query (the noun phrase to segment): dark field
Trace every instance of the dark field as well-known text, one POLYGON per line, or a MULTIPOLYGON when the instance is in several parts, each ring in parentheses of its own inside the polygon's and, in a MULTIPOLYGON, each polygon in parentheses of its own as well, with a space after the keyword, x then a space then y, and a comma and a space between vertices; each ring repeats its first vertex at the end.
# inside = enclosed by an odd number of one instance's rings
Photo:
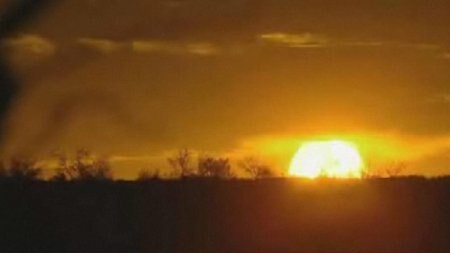
POLYGON ((254 181, 201 179, 195 180, 132 182, 28 182, 0 182, 0 252, 109 252, 316 252, 320 253, 345 252, 424 252, 450 252, 450 179, 438 179, 404 178, 400 179, 380 179, 357 181, 305 181, 289 179, 275 179, 254 181))

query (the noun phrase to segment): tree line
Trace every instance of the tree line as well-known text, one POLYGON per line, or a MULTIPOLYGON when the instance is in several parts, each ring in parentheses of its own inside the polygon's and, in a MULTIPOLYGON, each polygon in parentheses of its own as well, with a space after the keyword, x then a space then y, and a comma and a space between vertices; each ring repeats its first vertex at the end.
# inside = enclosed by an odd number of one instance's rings
MULTIPOLYGON (((114 179, 114 175, 111 166, 110 160, 105 157, 99 157, 84 149, 80 149, 70 156, 64 153, 53 154, 56 159, 56 165, 52 176, 46 180, 59 182, 70 181, 109 181, 114 179)), ((171 178, 205 178, 230 179, 238 177, 236 171, 233 167, 229 158, 225 157, 216 157, 209 155, 205 155, 194 158, 193 152, 187 149, 181 149, 167 160, 169 174, 165 175, 171 178)), ((44 168, 42 161, 17 157, 13 157, 7 162, 0 162, 0 180, 31 181, 44 180, 44 168)), ((241 160, 237 163, 237 167, 251 179, 259 179, 276 177, 278 175, 272 167, 253 157, 248 157, 241 160)), ((164 177, 160 170, 154 170, 142 169, 138 174, 136 180, 141 181, 160 179, 164 177)))
MULTIPOLYGON (((144 169, 140 170, 136 178, 137 181, 145 181, 166 178, 178 178, 182 179, 195 178, 204 178, 231 179, 239 177, 244 177, 252 179, 259 179, 279 177, 282 175, 269 165, 254 157, 247 157, 240 160, 236 163, 234 169, 229 158, 225 157, 217 157, 209 155, 194 156, 193 152, 185 148, 178 151, 167 159, 168 168, 163 171, 159 170, 152 170, 144 169)), ((79 149, 71 155, 63 153, 57 153, 53 154, 56 164, 52 170, 52 176, 45 178, 50 181, 112 181, 114 177, 110 161, 107 157, 97 156, 90 152, 84 149, 79 149)), ((44 166, 42 161, 17 157, 13 157, 7 162, 0 161, 0 180, 31 181, 44 180, 44 166)), ((362 174, 362 178, 393 178, 402 176, 407 164, 400 162, 394 162, 377 168, 366 168, 362 174)))

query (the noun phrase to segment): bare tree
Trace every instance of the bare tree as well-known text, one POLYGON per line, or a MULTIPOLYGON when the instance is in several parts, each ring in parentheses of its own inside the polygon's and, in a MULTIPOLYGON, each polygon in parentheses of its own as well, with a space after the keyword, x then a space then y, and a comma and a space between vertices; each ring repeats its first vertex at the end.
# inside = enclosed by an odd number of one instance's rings
POLYGON ((274 177, 275 175, 271 167, 267 165, 262 163, 253 157, 248 157, 243 159, 243 160, 239 162, 239 166, 248 174, 254 179, 258 179, 274 177))
POLYGON ((201 157, 203 158, 199 158, 198 165, 198 172, 200 176, 206 177, 227 178, 231 178, 234 176, 231 170, 231 166, 229 162, 229 159, 225 158, 201 157))
POLYGON ((78 150, 73 158, 70 158, 64 154, 57 155, 59 165, 56 171, 56 173, 53 179, 58 181, 73 180, 111 180, 113 177, 109 161, 105 158, 100 158, 96 157, 86 150, 82 149, 78 150))
POLYGON ((191 166, 191 153, 188 149, 184 148, 184 149, 179 150, 177 154, 170 158, 168 158, 168 162, 171 167, 173 170, 175 175, 183 177, 193 176, 194 172, 191 166))

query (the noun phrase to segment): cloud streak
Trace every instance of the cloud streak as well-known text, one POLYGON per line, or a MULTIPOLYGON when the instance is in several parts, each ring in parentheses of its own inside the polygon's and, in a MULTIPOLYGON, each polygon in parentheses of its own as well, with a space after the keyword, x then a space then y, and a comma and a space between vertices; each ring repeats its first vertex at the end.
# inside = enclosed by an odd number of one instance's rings
POLYGON ((433 103, 437 103, 450 104, 450 93, 444 93, 440 94, 437 94, 431 97, 428 101, 433 103))
POLYGON ((152 40, 142 40, 138 41, 131 41, 131 48, 133 52, 146 54, 147 53, 156 53, 181 54, 187 54, 203 56, 217 55, 220 51, 219 47, 211 43, 207 42, 189 43, 191 42, 176 42, 178 43, 152 40))
POLYGON ((120 42, 118 42, 111 40, 106 39, 90 38, 78 38, 77 43, 85 47, 98 51, 102 53, 110 53, 115 52, 123 48, 124 44, 120 42))
POLYGON ((148 40, 115 41, 115 40, 99 38, 77 38, 77 43, 82 46, 99 52, 105 54, 114 53, 120 51, 126 51, 141 54, 151 54, 160 53, 178 55, 186 55, 209 56, 219 54, 221 50, 218 46, 208 42, 198 42, 170 41, 148 40))
MULTIPOLYGON (((272 33, 265 33, 256 35, 256 41, 249 43, 241 43, 238 41, 233 42, 234 45, 239 45, 243 52, 249 51, 258 46, 262 42, 265 47, 282 47, 296 49, 333 48, 372 47, 401 48, 438 53, 442 59, 450 59, 450 54, 439 52, 443 47, 439 45, 430 43, 421 43, 395 42, 378 40, 368 41, 363 41, 339 39, 333 39, 326 35, 307 32, 303 33, 295 33, 276 32, 272 33)), ((127 40, 121 41, 107 38, 85 37, 75 38, 73 42, 80 46, 105 55, 118 52, 131 52, 141 54, 160 54, 183 55, 212 56, 233 51, 231 44, 227 46, 226 43, 219 44, 206 41, 177 41, 146 39, 147 40, 127 40)), ((43 56, 51 56, 57 53, 59 47, 63 46, 52 40, 36 34, 24 34, 14 38, 5 39, 0 45, 13 54, 43 56)))
MULTIPOLYGON (((300 33, 272 32, 274 33, 267 33, 259 34, 256 36, 258 40, 263 42, 267 46, 273 46, 291 48, 302 48, 306 49, 311 48, 346 48, 377 47, 407 49, 421 51, 437 52, 442 49, 442 46, 432 43, 413 43, 405 41, 395 41, 373 40, 360 40, 338 39, 321 34, 308 32, 300 33)), ((450 58, 450 54, 444 54, 442 58, 450 58)))
POLYGON ((258 36, 260 40, 270 45, 286 46, 293 48, 311 48, 324 47, 328 45, 328 40, 322 35, 310 33, 291 34, 287 33, 278 32, 276 33, 269 33, 261 34, 258 36))
POLYGON ((5 39, 2 44, 8 50, 18 51, 23 53, 27 53, 39 55, 53 55, 56 51, 56 46, 54 43, 47 39, 38 35, 30 34, 26 34, 13 38, 5 39))

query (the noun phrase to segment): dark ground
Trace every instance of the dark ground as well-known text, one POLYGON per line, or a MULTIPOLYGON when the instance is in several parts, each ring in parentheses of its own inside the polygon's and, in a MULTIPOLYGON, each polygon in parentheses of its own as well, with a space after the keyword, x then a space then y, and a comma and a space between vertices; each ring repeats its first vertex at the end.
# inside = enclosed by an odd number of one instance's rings
POLYGON ((319 253, 348 252, 421 252, 425 253, 450 252, 450 179, 432 179, 409 178, 376 180, 312 182, 289 179, 277 179, 254 181, 234 180, 226 181, 207 179, 171 181, 125 182, 80 182, 76 183, 22 182, 0 182, 0 253, 17 252, 77 252, 186 252, 315 252, 319 253))

